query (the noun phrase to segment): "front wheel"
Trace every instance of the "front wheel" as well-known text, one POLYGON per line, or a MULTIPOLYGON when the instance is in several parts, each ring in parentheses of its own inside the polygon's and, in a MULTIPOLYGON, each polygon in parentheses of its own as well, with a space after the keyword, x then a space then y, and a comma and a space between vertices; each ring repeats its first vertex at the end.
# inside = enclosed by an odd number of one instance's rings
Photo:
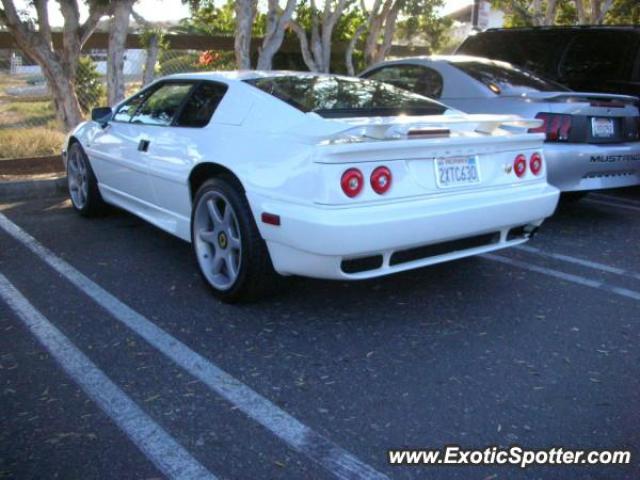
POLYGON ((247 201, 240 187, 233 179, 214 178, 205 182, 196 193, 192 210, 191 231, 192 246, 201 274, 216 296, 227 303, 254 300, 260 297, 272 283, 271 279, 276 276, 264 241, 259 233, 247 201))
POLYGON ((67 161, 67 180, 69 193, 73 207, 77 211, 82 215, 88 217, 103 214, 106 208, 106 205, 101 196, 99 190, 97 180, 87 157, 79 143, 74 143, 69 147, 67 161))

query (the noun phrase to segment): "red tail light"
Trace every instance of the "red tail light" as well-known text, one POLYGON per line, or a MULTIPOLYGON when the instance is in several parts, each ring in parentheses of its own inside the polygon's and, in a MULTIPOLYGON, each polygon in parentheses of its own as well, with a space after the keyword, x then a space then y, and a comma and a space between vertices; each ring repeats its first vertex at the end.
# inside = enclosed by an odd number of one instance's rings
POLYGON ((531 155, 529 162, 529 167, 531 171, 535 176, 539 175, 542 169, 542 164, 543 164, 541 155, 536 152, 531 155))
POLYGON ((356 196, 361 192, 364 185, 364 179, 363 175, 360 170, 355 168, 351 168, 344 172, 341 178, 341 186, 343 191, 348 197, 352 198, 356 196))
POLYGON ((547 113, 538 113, 535 118, 542 120, 543 123, 540 127, 529 129, 529 133, 546 133, 546 141, 555 142, 564 142, 568 141, 571 128, 571 115, 547 113))
POLYGON ((377 193, 381 195, 387 192, 391 185, 392 179, 392 175, 390 171, 387 167, 382 166, 376 168, 371 175, 370 181, 372 189, 377 193))
POLYGON ((527 161, 525 156, 526 155, 521 154, 517 155, 514 161, 513 168, 516 175, 520 178, 524 176, 526 172, 527 166, 527 161))

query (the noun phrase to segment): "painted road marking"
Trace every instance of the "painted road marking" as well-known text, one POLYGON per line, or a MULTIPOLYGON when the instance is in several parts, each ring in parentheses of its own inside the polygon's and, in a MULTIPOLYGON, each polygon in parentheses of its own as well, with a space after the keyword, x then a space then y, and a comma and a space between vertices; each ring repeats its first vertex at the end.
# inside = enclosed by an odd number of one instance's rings
POLYGON ((640 301, 640 292, 616 286, 603 282, 549 268, 539 266, 521 261, 494 254, 484 254, 480 257, 487 259, 545 275, 560 279, 569 282, 602 290, 604 291, 635 300, 640 301))
POLYGON ((549 252, 533 247, 526 245, 519 245, 512 248, 536 255, 563 261, 581 266, 598 270, 605 272, 638 280, 640 280, 640 273, 635 272, 608 265, 563 254, 549 252))
POLYGON ((216 480, 215 476, 194 459, 180 444, 142 410, 60 331, 48 320, 0 273, 0 296, 21 321, 58 362, 63 369, 101 409, 106 413, 146 456, 153 464, 169 478, 182 480, 199 479, 216 480))
POLYGON ((116 319, 135 332, 170 359, 228 401, 248 416, 266 428, 292 448, 318 464, 340 479, 387 479, 389 478, 361 461, 338 445, 313 430, 240 381, 236 379, 122 302, 41 244, 34 238, 0 212, 0 226, 3 230, 30 250, 106 310, 116 319))

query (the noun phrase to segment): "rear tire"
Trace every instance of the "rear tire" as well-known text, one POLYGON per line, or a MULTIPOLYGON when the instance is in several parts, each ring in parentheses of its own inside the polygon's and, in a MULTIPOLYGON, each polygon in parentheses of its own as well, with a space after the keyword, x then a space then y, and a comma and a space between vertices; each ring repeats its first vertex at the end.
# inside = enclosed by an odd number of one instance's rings
POLYGON ((79 143, 75 142, 68 148, 66 168, 68 188, 71 201, 74 209, 81 215, 87 217, 99 216, 105 213, 107 206, 100 194, 97 180, 91 166, 88 158, 79 143))
POLYGON ((208 179, 198 190, 194 199, 191 218, 191 237, 193 250, 201 275, 214 294, 223 301, 229 303, 243 302, 256 300, 264 295, 273 287, 274 281, 278 276, 273 268, 265 242, 260 235, 248 202, 240 185, 234 178, 225 176, 208 179))

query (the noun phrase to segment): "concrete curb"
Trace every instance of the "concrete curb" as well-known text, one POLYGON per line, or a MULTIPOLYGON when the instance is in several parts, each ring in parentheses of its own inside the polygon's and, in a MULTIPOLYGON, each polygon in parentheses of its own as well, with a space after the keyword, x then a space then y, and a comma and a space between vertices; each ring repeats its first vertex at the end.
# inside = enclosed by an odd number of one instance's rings
POLYGON ((57 178, 38 180, 12 181, 4 181, 0 182, 0 201, 17 201, 50 197, 62 194, 66 192, 67 184, 66 176, 57 177, 57 178))

